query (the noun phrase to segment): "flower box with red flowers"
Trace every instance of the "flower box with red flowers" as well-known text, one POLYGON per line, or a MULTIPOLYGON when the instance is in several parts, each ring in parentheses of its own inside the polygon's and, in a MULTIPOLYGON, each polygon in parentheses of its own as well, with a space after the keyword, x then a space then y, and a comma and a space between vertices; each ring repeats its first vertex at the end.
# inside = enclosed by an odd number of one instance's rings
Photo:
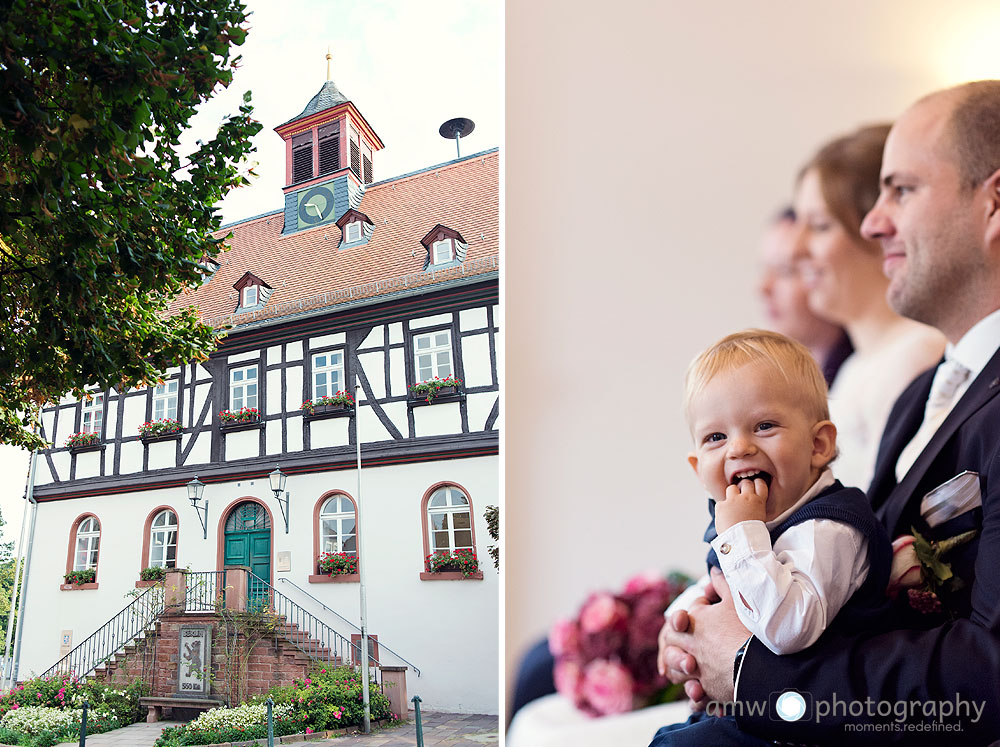
POLYGON ((64 444, 70 449, 71 453, 77 453, 102 449, 101 439, 99 434, 94 432, 79 432, 70 435, 64 444))
POLYGON ((320 554, 317 564, 320 573, 332 576, 352 575, 358 573, 358 558, 356 554, 348 553, 341 553, 325 552, 320 554))
POLYGON ((65 584, 80 587, 86 584, 93 584, 96 579, 96 570, 91 568, 82 570, 70 571, 64 575, 65 584))
POLYGON ((255 428, 259 428, 262 423, 258 409, 254 408, 245 407, 238 410, 224 410, 219 412, 219 417, 221 425, 221 429, 225 432, 235 431, 255 428))
POLYGON ((438 377, 415 384, 409 386, 408 403, 411 407, 432 404, 442 401, 453 401, 462 397, 461 389, 463 382, 455 377, 450 376, 443 379, 438 377))
POLYGON ((145 443, 167 440, 179 439, 182 433, 182 429, 181 425, 177 420, 169 418, 164 418, 159 420, 145 422, 139 426, 139 432, 141 440, 145 443))
POLYGON ((448 577, 455 577, 459 573, 465 578, 482 578, 476 553, 470 549, 460 549, 452 551, 444 550, 437 551, 426 556, 425 561, 426 574, 422 574, 422 578, 427 579, 428 575, 453 574, 448 577))
POLYGON ((338 391, 335 395, 320 397, 314 400, 307 400, 302 403, 301 409, 306 420, 310 420, 334 417, 343 417, 352 415, 355 409, 355 401, 352 395, 343 391, 338 391))

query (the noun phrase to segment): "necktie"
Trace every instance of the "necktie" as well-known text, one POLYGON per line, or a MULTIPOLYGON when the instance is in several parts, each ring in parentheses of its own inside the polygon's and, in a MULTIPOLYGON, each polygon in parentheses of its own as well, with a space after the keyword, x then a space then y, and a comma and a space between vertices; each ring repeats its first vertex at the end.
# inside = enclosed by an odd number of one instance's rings
POLYGON ((971 371, 956 361, 947 359, 937 369, 926 405, 923 422, 911 441, 902 451, 896 465, 897 481, 901 481, 952 409, 955 403, 957 390, 965 383, 971 371))

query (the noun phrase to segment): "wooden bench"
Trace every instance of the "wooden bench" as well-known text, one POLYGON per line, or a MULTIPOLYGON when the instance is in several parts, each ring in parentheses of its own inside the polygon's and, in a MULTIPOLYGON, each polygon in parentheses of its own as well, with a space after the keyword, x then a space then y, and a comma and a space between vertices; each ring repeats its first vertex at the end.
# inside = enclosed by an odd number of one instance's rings
POLYGON ((140 705, 148 708, 146 723, 155 723, 162 717, 164 707, 170 711, 174 708, 194 709, 204 711, 223 705, 224 701, 220 698, 203 697, 195 698, 178 696, 174 697, 168 696, 166 697, 140 697, 140 705))

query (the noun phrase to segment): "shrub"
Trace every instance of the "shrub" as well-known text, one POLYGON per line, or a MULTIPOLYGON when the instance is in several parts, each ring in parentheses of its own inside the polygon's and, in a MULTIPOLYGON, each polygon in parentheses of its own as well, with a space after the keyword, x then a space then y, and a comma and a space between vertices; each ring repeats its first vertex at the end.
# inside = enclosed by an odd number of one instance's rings
MULTIPOLYGON (((269 694, 276 702, 293 704, 299 712, 306 714, 306 724, 315 730, 333 729, 362 723, 364 711, 361 674, 350 667, 340 667, 332 670, 321 669, 302 680, 298 680, 291 686, 273 688, 269 694)), ((389 701, 375 682, 369 682, 369 693, 371 715, 373 719, 391 717, 389 701)))
MULTIPOLYGON (((195 720, 184 726, 164 729, 156 743, 157 747, 170 747, 182 745, 200 745, 248 740, 267 736, 266 704, 262 702, 251 702, 233 708, 221 707, 204 712, 195 720)), ((290 704, 276 704, 273 709, 274 735, 281 736, 302 732, 306 727, 304 716, 290 704)))

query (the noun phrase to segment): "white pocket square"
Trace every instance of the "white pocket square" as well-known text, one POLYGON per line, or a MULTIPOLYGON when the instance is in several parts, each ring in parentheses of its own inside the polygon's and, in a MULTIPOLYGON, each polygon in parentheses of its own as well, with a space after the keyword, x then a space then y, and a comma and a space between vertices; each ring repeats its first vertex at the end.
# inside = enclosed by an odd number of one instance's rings
POLYGON ((979 473, 971 471, 964 471, 927 493, 921 500, 920 511, 922 517, 931 529, 982 504, 979 473))

